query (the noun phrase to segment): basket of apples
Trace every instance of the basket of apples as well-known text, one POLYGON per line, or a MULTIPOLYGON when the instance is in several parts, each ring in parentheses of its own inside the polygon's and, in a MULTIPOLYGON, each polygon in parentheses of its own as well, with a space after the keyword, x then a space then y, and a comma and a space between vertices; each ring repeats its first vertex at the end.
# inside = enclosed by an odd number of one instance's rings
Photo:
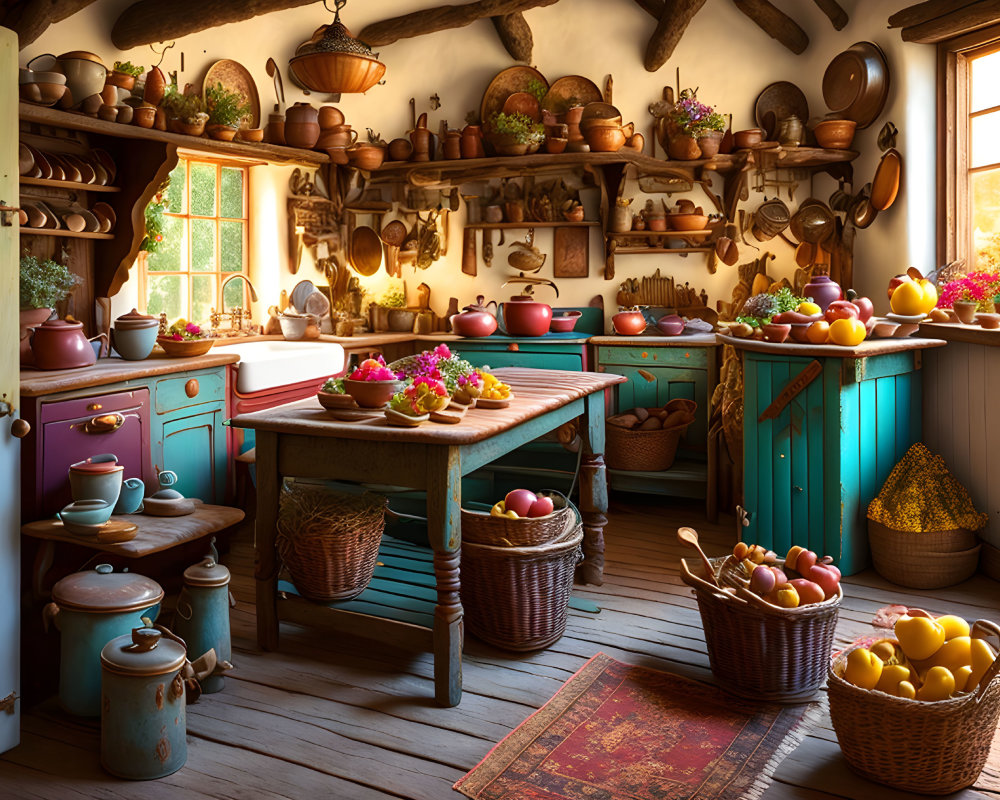
POLYGON ((572 506, 564 496, 557 492, 536 493, 525 489, 516 489, 507 493, 503 499, 495 503, 487 513, 462 508, 461 514, 463 541, 489 545, 522 547, 541 545, 552 541, 565 531, 567 521, 574 513, 572 506))
POLYGON ((709 560, 705 566, 690 567, 684 558, 681 562, 681 579, 694 589, 704 629, 711 669, 722 687, 735 694, 756 699, 797 702, 812 698, 825 683, 841 599, 840 572, 827 558, 795 545, 783 560, 764 547, 738 542, 731 556, 709 560))

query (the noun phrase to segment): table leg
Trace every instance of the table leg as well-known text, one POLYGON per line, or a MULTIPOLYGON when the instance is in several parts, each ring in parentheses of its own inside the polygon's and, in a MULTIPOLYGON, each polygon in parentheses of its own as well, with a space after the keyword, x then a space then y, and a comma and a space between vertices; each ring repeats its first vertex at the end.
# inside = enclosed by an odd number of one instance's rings
POLYGON ((256 610, 258 645, 264 650, 274 650, 278 648, 279 629, 277 609, 277 579, 279 567, 275 544, 277 519, 281 485, 281 479, 277 469, 277 433, 263 431, 256 431, 256 446, 257 504, 255 526, 255 547, 256 610))
POLYGON ((584 559, 577 567, 576 578, 584 584, 603 585, 604 545, 603 531, 607 521, 608 500, 606 470, 603 455, 605 440, 605 398, 603 392, 587 395, 585 407, 585 424, 581 430, 584 450, 581 458, 579 499, 584 531, 583 548, 584 559))
POLYGON ((461 469, 458 451, 450 449, 441 452, 445 463, 440 464, 428 463, 429 477, 427 492, 428 537, 433 553, 437 598, 434 615, 433 642, 434 658, 435 701, 441 706, 452 707, 460 703, 462 691, 462 652, 464 635, 463 612, 460 596, 461 469))

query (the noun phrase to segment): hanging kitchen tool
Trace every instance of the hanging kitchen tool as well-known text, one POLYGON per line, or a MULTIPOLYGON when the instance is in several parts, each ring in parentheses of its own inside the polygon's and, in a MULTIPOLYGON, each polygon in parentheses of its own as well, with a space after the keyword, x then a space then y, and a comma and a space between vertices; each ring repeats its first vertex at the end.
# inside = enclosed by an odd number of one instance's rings
POLYGON ((478 269, 477 260, 476 229, 467 227, 463 230, 463 249, 461 267, 462 273, 476 277, 478 269))
POLYGON ((508 254, 508 264, 513 268, 521 272, 536 272, 542 268, 547 255, 542 253, 534 245, 534 229, 530 227, 523 242, 512 242, 510 246, 516 250, 508 254))
POLYGON ((484 265, 488 268, 492 267, 492 263, 494 252, 492 240, 492 229, 487 227, 483 229, 483 237, 484 241, 483 246, 483 255, 484 265))
POLYGON ((857 42, 834 58, 827 67, 822 80, 822 91, 824 99, 831 111, 843 118, 856 121, 859 130, 872 124, 882 111, 888 95, 890 80, 889 67, 883 51, 873 42, 857 42))
POLYGON ((283 114, 285 109, 285 101, 282 80, 279 67, 273 58, 268 58, 266 65, 266 71, 268 76, 273 78, 276 97, 277 102, 275 108, 277 113, 283 114))
POLYGON ((878 146, 883 152, 896 146, 896 138, 899 131, 892 121, 887 121, 880 130, 877 139, 878 146))
POLYGON ((406 238, 407 231, 404 223, 398 220, 393 220, 385 225, 381 232, 380 237, 385 246, 385 254, 386 270, 390 277, 399 277, 401 274, 399 266, 399 251, 406 238))
POLYGON ((382 244, 378 234, 369 226, 359 226, 354 229, 351 238, 350 265, 361 275, 367 277, 376 273, 381 265, 382 261, 382 244))
POLYGON ((875 173, 872 183, 870 202, 875 211, 885 211, 892 205, 896 198, 899 189, 901 173, 901 155, 895 148, 889 148, 883 154, 875 173))

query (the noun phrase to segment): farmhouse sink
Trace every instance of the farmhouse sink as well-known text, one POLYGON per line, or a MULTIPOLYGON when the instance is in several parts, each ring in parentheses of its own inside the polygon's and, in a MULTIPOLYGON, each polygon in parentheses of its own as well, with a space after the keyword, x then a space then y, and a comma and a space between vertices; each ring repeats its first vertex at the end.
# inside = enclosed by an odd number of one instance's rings
POLYGON ((345 352, 340 344, 331 342, 269 340, 244 342, 218 347, 217 352, 236 352, 241 359, 235 366, 237 373, 235 391, 241 394, 248 394, 331 376, 342 372, 345 364, 345 352))

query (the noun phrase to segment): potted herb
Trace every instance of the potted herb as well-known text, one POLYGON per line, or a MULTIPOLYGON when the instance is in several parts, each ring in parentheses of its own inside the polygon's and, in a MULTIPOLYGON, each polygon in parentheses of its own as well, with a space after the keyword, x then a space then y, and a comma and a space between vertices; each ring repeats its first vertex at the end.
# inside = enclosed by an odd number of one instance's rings
POLYGON ((536 152, 544 140, 544 128, 542 124, 534 122, 528 115, 518 112, 510 113, 498 112, 491 117, 489 124, 489 140, 497 154, 513 156, 536 152))
POLYGON ((176 86, 171 84, 167 88, 162 103, 168 117, 168 124, 171 130, 178 133, 196 136, 201 136, 204 132, 209 116, 206 110, 205 100, 197 94, 186 94, 178 90, 176 86))
POLYGON ((208 132, 211 137, 219 140, 230 141, 234 138, 239 127, 249 115, 251 110, 248 102, 242 93, 228 90, 220 83, 206 88, 205 93, 206 108, 208 115, 208 132))
POLYGON ((692 160, 701 157, 709 158, 717 154, 726 126, 724 118, 711 107, 698 101, 695 90, 686 89, 681 92, 680 99, 663 115, 661 109, 650 106, 655 115, 660 115, 657 124, 657 134, 661 144, 667 151, 670 158, 680 160, 692 160))
POLYGON ((134 89, 137 78, 143 74, 144 68, 140 66, 136 66, 129 62, 116 61, 106 78, 106 84, 110 84, 126 90, 130 92, 134 89))
POLYGON ((21 347, 22 356, 29 350, 28 337, 31 328, 41 324, 51 316, 56 305, 66 299, 81 280, 65 266, 51 259, 40 259, 26 251, 20 260, 19 297, 19 316, 21 347))

